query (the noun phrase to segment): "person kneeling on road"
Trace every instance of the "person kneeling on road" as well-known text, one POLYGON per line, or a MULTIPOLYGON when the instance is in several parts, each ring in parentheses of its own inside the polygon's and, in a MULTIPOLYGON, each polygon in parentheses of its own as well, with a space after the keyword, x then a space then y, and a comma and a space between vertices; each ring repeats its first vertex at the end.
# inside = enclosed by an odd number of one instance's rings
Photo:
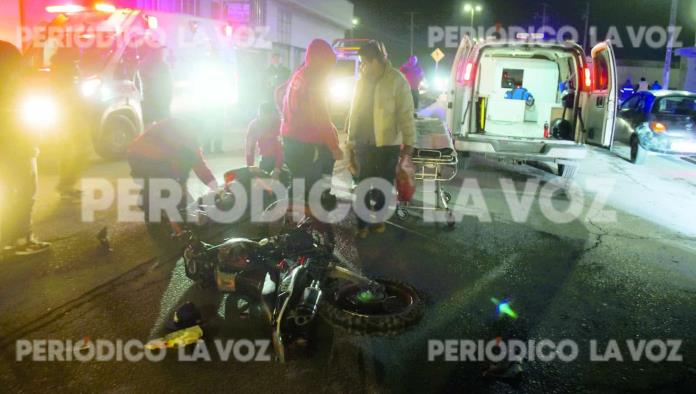
MULTIPOLYGON (((371 41, 360 49, 359 54, 361 62, 361 74, 357 84, 348 122, 348 144, 351 161, 358 183, 370 178, 380 178, 393 185, 400 156, 412 155, 415 138, 414 105, 409 84, 399 70, 392 67, 382 46, 377 41, 371 41)), ((394 196, 387 196, 373 187, 366 195, 366 204, 373 211, 380 211, 394 196)), ((370 233, 367 221, 358 214, 358 236, 363 239, 370 233)), ((376 223, 372 227, 372 231, 380 233, 385 231, 385 223, 379 218, 375 218, 376 223)))
MULTIPOLYGON (((145 132, 131 143, 128 153, 128 159, 131 169, 131 174, 134 179, 140 179, 144 181, 142 192, 142 208, 145 214, 145 221, 150 224, 152 213, 161 214, 160 208, 150 200, 150 190, 152 182, 158 180, 173 180, 178 186, 181 193, 181 198, 177 207, 181 213, 185 209, 188 196, 186 184, 192 169, 197 177, 213 191, 218 191, 218 184, 216 179, 206 162, 201 148, 194 136, 194 132, 180 121, 170 117, 154 124, 145 132), (152 212, 153 208, 160 212, 152 212)), ((170 219, 170 224, 177 230, 177 226, 170 219)))

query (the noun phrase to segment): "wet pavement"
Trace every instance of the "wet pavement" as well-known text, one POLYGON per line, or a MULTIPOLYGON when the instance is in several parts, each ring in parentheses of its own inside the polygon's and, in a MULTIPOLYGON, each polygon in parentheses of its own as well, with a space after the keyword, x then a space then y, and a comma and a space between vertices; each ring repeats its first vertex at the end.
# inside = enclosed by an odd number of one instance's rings
MULTIPOLYGON (((230 299, 193 285, 184 275, 181 261, 154 243, 140 223, 116 223, 116 208, 97 214, 95 223, 80 222, 80 206, 60 204, 52 191, 53 175, 43 176, 36 225, 38 235, 54 243, 52 254, 20 260, 6 258, 0 265, 0 383, 10 392, 58 390, 88 392, 198 391, 271 392, 495 392, 692 392, 696 384, 696 235, 696 165, 677 158, 651 157, 645 166, 634 166, 620 156, 626 154, 620 147, 614 152, 593 149, 578 173, 575 193, 583 194, 581 217, 566 223, 554 223, 538 202, 543 198, 528 180, 537 181, 540 189, 558 179, 534 166, 514 167, 477 158, 448 185, 456 215, 468 211, 453 231, 440 224, 424 223, 415 211, 404 221, 393 219, 385 234, 374 234, 365 240, 355 240, 352 219, 337 225, 339 255, 370 276, 395 278, 416 286, 426 298, 426 314, 418 325, 396 337, 355 336, 322 323, 319 352, 310 357, 301 355, 284 365, 271 362, 177 362, 173 355, 161 362, 15 362, 16 339, 150 339, 163 333, 162 323, 174 306, 188 299, 198 304, 206 321, 206 339, 263 339, 264 327, 253 319, 242 319, 230 310, 230 299), (490 362, 428 360, 428 341, 447 340, 575 340, 580 351, 574 362, 522 360, 523 376, 513 381, 482 377, 490 362), (679 362, 630 361, 626 340, 682 339, 679 362), (471 214, 471 200, 461 199, 458 189, 466 181, 477 181, 492 220, 483 222, 471 214), (613 338, 619 343, 625 361, 590 362, 591 343, 595 340, 601 354, 613 338), (498 317, 492 298, 509 299, 517 319, 498 317), (105 226, 109 227, 114 251, 104 255, 95 236, 105 226), (528 217, 509 207, 511 198, 523 203, 526 195, 532 200, 528 217), (599 178, 611 184, 610 190, 592 183, 599 178), (598 196, 606 200, 603 210, 594 209, 598 196)), ((84 176, 114 179, 128 175, 125 163, 95 163, 84 176)), ((209 160, 217 175, 242 164, 242 158, 218 155, 209 160)), ((558 210, 569 206, 570 194, 555 192, 549 200, 558 210)), ((228 236, 256 236, 255 226, 241 225, 229 230, 228 236)), ((195 185, 192 192, 201 193, 204 187, 195 185)))

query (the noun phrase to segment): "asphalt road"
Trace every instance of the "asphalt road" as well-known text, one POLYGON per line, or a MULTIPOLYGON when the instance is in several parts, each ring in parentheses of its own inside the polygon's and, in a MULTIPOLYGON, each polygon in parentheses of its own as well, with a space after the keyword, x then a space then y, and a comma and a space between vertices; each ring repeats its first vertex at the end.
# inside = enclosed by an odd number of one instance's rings
MULTIPOLYGON (((199 305, 206 321, 206 338, 262 338, 263 327, 253 320, 240 320, 226 311, 227 301, 214 292, 197 289, 184 275, 180 261, 153 242, 140 223, 116 223, 116 207, 97 214, 95 222, 81 222, 79 205, 61 204, 52 189, 56 179, 49 171, 42 178, 35 230, 39 236, 54 243, 52 254, 20 260, 6 259, 0 263, 0 383, 7 392, 65 391, 72 392, 219 391, 250 392, 588 392, 693 392, 696 382, 696 219, 696 165, 676 158, 651 157, 645 166, 635 166, 625 161, 626 149, 619 148, 614 152, 593 149, 569 192, 554 192, 547 200, 558 209, 564 209, 581 194, 579 217, 566 223, 555 223, 538 203, 544 198, 537 188, 554 185, 558 178, 536 167, 511 167, 477 158, 448 185, 459 222, 454 230, 422 221, 415 210, 406 221, 393 220, 385 233, 358 242, 352 234, 352 218, 338 225, 339 253, 367 275, 391 277, 414 284, 426 297, 426 312, 421 324, 396 337, 361 337, 323 326, 321 352, 280 365, 273 362, 177 362, 173 356, 161 362, 15 362, 16 339, 152 339, 163 332, 162 323, 174 306, 189 299, 199 305), (523 376, 515 382, 482 377, 490 362, 428 362, 428 340, 575 340, 580 350, 575 362, 522 360, 523 376), (630 361, 626 340, 679 339, 682 362, 630 361), (620 344, 625 361, 590 362, 590 342, 596 340, 601 353, 613 338, 620 344), (460 198, 476 180, 491 220, 480 221, 472 200, 460 198), (518 318, 499 318, 490 298, 509 298, 518 318), (94 235, 108 225, 114 251, 104 255, 94 235), (511 199, 523 202, 526 195, 532 203, 528 217, 509 207, 511 199), (592 209, 599 194, 606 202, 603 210, 592 209)), ((100 163, 93 164, 84 177, 116 180, 129 174, 125 163, 100 163)), ((241 155, 216 156, 209 160, 217 175, 242 164, 241 155)), ((241 225, 231 229, 228 235, 254 236, 257 232, 253 226, 241 225)), ((194 193, 204 190, 194 184, 194 193)))

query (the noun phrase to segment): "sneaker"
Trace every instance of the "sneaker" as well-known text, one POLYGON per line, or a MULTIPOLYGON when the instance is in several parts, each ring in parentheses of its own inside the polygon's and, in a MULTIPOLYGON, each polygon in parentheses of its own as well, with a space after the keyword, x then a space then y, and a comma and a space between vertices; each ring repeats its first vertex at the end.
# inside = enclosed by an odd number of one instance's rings
POLYGON ((363 239, 367 238, 369 234, 369 228, 365 227, 365 228, 358 229, 358 230, 357 234, 358 238, 363 239))
POLYGON ((386 227, 385 223, 380 223, 376 224, 371 227, 371 231, 375 232, 376 233, 383 233, 386 231, 386 227))
POLYGON ((37 254, 45 252, 49 250, 52 244, 46 242, 42 242, 32 238, 28 240, 19 241, 16 245, 14 249, 14 254, 17 256, 25 256, 37 254))

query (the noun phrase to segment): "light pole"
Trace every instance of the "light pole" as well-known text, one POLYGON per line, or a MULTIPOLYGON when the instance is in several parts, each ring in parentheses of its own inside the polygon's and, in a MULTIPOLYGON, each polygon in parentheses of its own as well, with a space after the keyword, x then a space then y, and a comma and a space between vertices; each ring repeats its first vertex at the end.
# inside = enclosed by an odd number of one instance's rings
POLYGON ((678 5, 678 0, 672 0, 671 4, 671 8, 669 26, 670 29, 666 52, 664 67, 663 72, 663 85, 662 85, 665 89, 669 89, 672 56, 674 43, 674 39, 675 27, 678 5))
POLYGON ((478 13, 482 12, 482 6, 479 4, 471 4, 468 3, 464 4, 464 12, 470 13, 470 25, 473 30, 474 28, 474 17, 475 13, 478 13))

